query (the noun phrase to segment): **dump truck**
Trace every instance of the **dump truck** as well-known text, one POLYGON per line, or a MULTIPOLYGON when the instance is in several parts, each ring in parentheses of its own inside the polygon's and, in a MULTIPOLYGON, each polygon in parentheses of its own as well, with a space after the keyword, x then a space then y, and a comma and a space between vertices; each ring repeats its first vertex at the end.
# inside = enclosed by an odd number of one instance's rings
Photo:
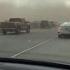
POLYGON ((1 22, 0 27, 2 31, 2 32, 5 36, 8 32, 16 32, 14 33, 18 34, 22 31, 26 31, 26 33, 29 33, 30 31, 30 23, 23 18, 11 18, 7 21, 1 22))

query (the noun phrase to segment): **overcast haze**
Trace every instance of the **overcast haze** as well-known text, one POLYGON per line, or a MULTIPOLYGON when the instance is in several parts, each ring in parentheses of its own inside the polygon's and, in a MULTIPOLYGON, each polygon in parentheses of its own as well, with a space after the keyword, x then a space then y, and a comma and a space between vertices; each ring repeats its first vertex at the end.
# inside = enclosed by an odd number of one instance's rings
POLYGON ((2 20, 6 19, 10 17, 25 17, 29 20, 31 21, 34 20, 39 20, 44 19, 48 20, 46 19, 50 20, 63 21, 70 21, 70 0, 0 0, 0 20, 2 20))

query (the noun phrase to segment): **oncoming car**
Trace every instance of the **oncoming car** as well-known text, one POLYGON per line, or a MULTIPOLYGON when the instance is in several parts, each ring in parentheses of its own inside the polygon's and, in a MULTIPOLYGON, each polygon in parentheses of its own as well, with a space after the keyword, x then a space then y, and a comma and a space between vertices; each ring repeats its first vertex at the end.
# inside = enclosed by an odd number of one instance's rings
POLYGON ((61 38, 65 36, 66 35, 68 35, 69 37, 70 33, 70 22, 65 22, 61 24, 60 25, 58 28, 58 37, 61 38))

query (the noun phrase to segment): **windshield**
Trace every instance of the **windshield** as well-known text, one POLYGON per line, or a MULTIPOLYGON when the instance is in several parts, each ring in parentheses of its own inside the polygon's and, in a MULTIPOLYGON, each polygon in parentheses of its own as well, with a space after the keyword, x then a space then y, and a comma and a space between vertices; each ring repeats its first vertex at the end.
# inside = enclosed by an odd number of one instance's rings
POLYGON ((0 22, 1 20, 0 27, 0 57, 5 57, 25 59, 38 60, 46 61, 47 59, 59 61, 66 62, 70 62, 70 26, 67 25, 67 29, 63 28, 58 25, 60 25, 65 22, 70 22, 70 0, 0 0, 0 22), (20 22, 15 24, 14 22, 20 22), (11 23, 12 22, 14 23, 11 23))
POLYGON ((8 21, 13 22, 21 22, 21 19, 19 18, 10 18, 10 20, 8 21))

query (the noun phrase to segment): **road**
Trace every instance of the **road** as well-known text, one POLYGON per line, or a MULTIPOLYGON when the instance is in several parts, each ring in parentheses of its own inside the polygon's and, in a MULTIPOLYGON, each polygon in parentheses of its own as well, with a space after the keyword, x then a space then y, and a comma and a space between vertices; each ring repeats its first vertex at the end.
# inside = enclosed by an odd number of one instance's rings
POLYGON ((31 33, 27 34, 26 33, 22 33, 19 35, 12 34, 4 35, 0 34, 0 56, 3 57, 10 57, 14 58, 29 59, 42 60, 51 59, 55 60, 68 61, 69 63, 70 59, 70 39, 66 38, 62 39, 60 39, 57 37, 57 33, 55 29, 55 28, 51 29, 35 29, 31 30, 31 33))

